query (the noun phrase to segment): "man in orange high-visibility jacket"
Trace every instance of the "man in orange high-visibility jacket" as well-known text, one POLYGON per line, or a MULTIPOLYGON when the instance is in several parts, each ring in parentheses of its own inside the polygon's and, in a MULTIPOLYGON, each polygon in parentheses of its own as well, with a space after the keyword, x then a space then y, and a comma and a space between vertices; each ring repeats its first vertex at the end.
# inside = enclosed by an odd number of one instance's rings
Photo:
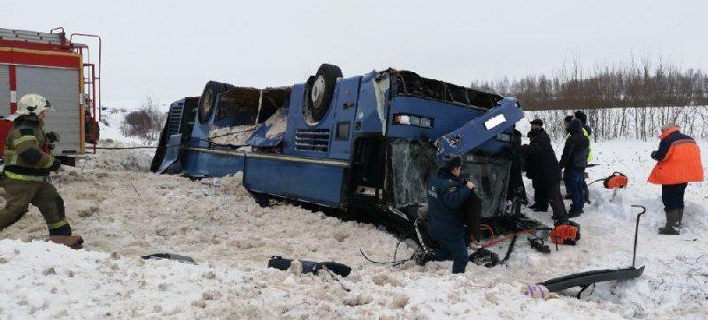
POLYGON ((658 162, 648 178, 648 182, 662 185, 662 201, 665 207, 666 219, 666 226, 659 229, 659 234, 670 235, 678 235, 684 212, 684 195, 688 182, 701 182, 705 178, 699 148, 694 139, 680 132, 678 126, 672 123, 664 126, 659 137, 661 141, 658 150, 652 152, 650 156, 658 162))

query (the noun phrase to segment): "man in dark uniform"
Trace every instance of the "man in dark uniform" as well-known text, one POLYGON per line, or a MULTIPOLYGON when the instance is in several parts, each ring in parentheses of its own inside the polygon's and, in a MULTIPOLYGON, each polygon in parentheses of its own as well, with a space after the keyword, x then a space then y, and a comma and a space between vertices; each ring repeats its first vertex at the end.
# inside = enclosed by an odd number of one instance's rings
MULTIPOLYGON (((584 135, 588 138, 589 143, 588 152, 588 164, 593 160, 592 153, 592 143, 590 137, 593 131, 588 122, 588 117, 582 110, 578 110, 573 113, 575 118, 581 121, 583 127, 583 131, 584 135)), ((585 179, 588 177, 584 176, 583 182, 584 198, 585 203, 590 203, 589 196, 589 190, 588 185, 585 179)))
POLYGON ((461 207, 474 196, 479 203, 479 200, 472 189, 476 188, 473 183, 460 178, 462 167, 462 159, 458 157, 451 157, 446 160, 436 176, 431 179, 428 191, 428 213, 427 230, 432 239, 438 243, 439 247, 433 250, 433 259, 437 261, 453 260, 452 273, 464 273, 469 257, 467 247, 469 242, 468 233, 464 225, 465 219, 461 207))
POLYGON ((572 197, 572 202, 571 209, 569 213, 569 217, 577 217, 583 213, 584 201, 584 190, 583 185, 585 169, 588 163, 589 143, 589 138, 585 136, 581 121, 577 119, 573 119, 568 126, 569 135, 566 140, 562 156, 559 163, 560 167, 564 169, 564 179, 572 197))
MULTIPOLYGON (((525 187, 523 182, 522 173, 522 158, 520 154, 515 151, 512 155, 507 192, 507 201, 514 201, 516 197, 522 204, 528 204, 525 187)), ((513 133, 511 137, 511 144, 516 149, 521 145, 521 132, 516 129, 513 129, 513 133)))
MULTIPOLYGON (((531 209, 538 212, 540 211, 544 212, 548 210, 549 203, 547 193, 547 185, 543 183, 544 179, 540 157, 534 154, 533 155, 528 152, 522 152, 524 149, 517 149, 523 155, 524 161, 524 167, 527 177, 532 180, 532 185, 534 189, 534 204, 528 207, 531 209)), ((535 119, 529 123, 531 123, 531 129, 526 136, 533 142, 539 135, 545 135, 550 142, 550 138, 543 128, 543 121, 540 119, 535 119)), ((539 142, 545 140, 543 136, 539 142)))
POLYGON ((51 151, 49 137, 58 138, 56 134, 48 134, 43 131, 43 121, 46 115, 46 110, 52 110, 50 104, 45 98, 35 94, 29 94, 22 97, 18 103, 18 110, 11 116, 15 118, 4 145, 4 157, 5 166, 0 184, 5 190, 6 205, 0 212, 0 231, 17 222, 27 211, 30 203, 37 206, 46 221, 50 236, 71 236, 71 228, 65 218, 64 203, 56 189, 48 180, 48 176, 51 171, 57 171, 60 166, 60 161, 51 155, 51 151))
POLYGON ((533 167, 527 168, 533 172, 532 179, 536 195, 534 211, 546 211, 550 202, 553 213, 553 220, 565 220, 567 216, 560 191, 561 172, 559 164, 551 144, 549 136, 542 127, 543 123, 539 118, 531 122, 534 125, 529 133, 531 140, 529 144, 519 147, 518 151, 531 161, 533 167))

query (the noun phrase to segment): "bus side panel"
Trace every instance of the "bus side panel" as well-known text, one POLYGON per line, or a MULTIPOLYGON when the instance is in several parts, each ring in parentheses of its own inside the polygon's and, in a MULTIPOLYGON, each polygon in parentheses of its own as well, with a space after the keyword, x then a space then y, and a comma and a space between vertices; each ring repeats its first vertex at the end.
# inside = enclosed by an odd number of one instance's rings
POLYGON ((388 121, 387 137, 419 138, 421 134, 425 134, 429 138, 433 140, 459 128, 468 122, 484 114, 484 111, 442 102, 416 97, 400 96, 394 98, 391 104, 388 121), (393 121, 396 114, 406 114, 418 116, 423 116, 432 119, 433 124, 433 128, 428 129, 407 125, 396 125, 393 121))
POLYGON ((183 170, 188 176, 195 177, 221 177, 234 174, 244 170, 244 155, 214 153, 191 150, 185 150, 182 159, 183 170))
POLYGON ((245 164, 247 168, 244 179, 244 186, 249 190, 328 206, 337 208, 341 208, 341 191, 344 167, 311 163, 297 162, 282 160, 248 157, 245 164))

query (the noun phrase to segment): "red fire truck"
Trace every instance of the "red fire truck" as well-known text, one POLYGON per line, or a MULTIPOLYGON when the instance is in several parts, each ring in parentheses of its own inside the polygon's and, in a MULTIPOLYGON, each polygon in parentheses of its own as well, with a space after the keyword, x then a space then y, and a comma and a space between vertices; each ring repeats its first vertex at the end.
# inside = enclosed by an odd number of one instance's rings
MULTIPOLYGON (((53 29, 49 33, 0 28, 0 117, 5 117, 15 112, 19 98, 28 93, 35 93, 46 97, 56 110, 46 118, 45 131, 53 131, 59 133, 61 139, 54 147, 54 154, 73 161, 73 156, 83 154, 87 143, 92 144, 95 152, 95 145, 98 140, 98 120, 100 120, 100 75, 101 41, 99 36, 75 33, 67 37, 62 27, 53 29), (79 37, 89 40, 97 46, 98 52, 92 52, 98 58, 96 63, 92 62, 90 48, 87 44, 76 43, 72 41, 79 37)), ((11 126, 11 122, 3 119, 0 123, 0 156, 7 133, 11 126)))

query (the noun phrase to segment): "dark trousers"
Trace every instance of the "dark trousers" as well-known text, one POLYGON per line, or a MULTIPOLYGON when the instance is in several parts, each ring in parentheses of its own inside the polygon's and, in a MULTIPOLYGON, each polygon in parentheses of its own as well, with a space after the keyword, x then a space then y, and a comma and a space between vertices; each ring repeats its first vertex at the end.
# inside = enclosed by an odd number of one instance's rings
MULTIPOLYGON (((583 179, 582 183, 584 192, 584 201, 587 203, 589 203, 589 188, 587 183, 585 180, 585 174, 583 171, 583 179)), ((571 194, 571 189, 567 181, 563 181, 565 182, 566 193, 568 194, 571 194)))
POLYGON ((667 185, 662 185, 662 201, 665 207, 665 210, 669 211, 684 208, 684 196, 687 183, 681 183, 683 184, 667 185))
POLYGON ((549 204, 548 194, 549 184, 546 182, 539 179, 532 179, 532 183, 534 190, 534 200, 536 207, 537 207, 543 210, 547 209, 549 204))
POLYGON ((431 238, 437 242, 439 246, 433 250, 434 260, 440 261, 453 260, 452 273, 464 273, 469 259, 467 248, 470 242, 470 236, 474 236, 475 240, 479 241, 481 237, 480 227, 481 213, 481 200, 474 191, 459 209, 463 218, 462 221, 464 225, 454 226, 439 226, 435 223, 429 223, 429 231, 431 238))
POLYGON ((584 179, 584 174, 583 170, 567 170, 565 173, 565 183, 571 194, 572 200, 572 210, 576 211, 583 210, 585 197, 584 195, 585 191, 583 187, 584 179))
POLYGON ((44 218, 48 227, 50 235, 71 235, 71 229, 65 217, 65 211, 63 199, 59 195, 55 187, 50 183, 45 181, 41 182, 17 180, 6 178, 0 179, 0 186, 5 189, 6 206, 0 210, 0 231, 10 226, 21 219, 28 210, 30 203, 37 207, 44 218))
POLYGON ((437 261, 453 260, 452 273, 464 273, 468 260, 467 243, 465 237, 465 231, 461 226, 458 228, 453 228, 456 230, 437 230, 437 228, 431 226, 430 231, 430 236, 438 243, 439 247, 433 250, 434 260, 437 261))
POLYGON ((553 219, 558 220, 563 220, 567 218, 567 213, 560 190, 560 180, 552 183, 547 183, 545 192, 547 196, 547 200, 551 207, 553 212, 553 219))

